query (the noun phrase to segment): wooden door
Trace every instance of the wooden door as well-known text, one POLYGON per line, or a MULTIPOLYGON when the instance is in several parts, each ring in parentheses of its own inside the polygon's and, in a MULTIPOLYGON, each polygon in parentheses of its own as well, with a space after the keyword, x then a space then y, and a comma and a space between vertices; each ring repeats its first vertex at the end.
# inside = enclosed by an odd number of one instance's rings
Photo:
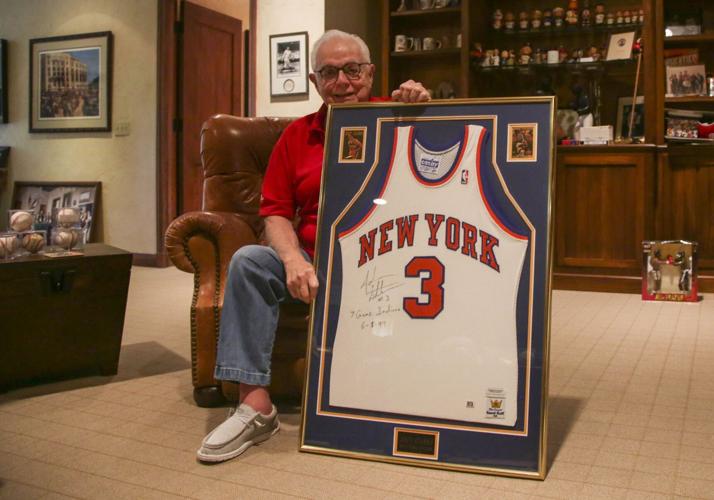
POLYGON ((200 131, 203 122, 212 115, 218 113, 241 115, 242 24, 239 20, 190 3, 186 1, 184 11, 183 61, 181 71, 181 89, 182 131, 181 138, 178 142, 180 150, 178 156, 182 160, 178 170, 178 212, 182 213, 202 209, 203 175, 200 157, 200 131))

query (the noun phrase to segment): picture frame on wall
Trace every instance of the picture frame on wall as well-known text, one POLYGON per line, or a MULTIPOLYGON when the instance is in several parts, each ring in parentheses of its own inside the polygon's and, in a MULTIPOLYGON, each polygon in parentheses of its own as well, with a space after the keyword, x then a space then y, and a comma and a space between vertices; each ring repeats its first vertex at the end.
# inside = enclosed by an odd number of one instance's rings
POLYGON ((297 96, 301 95, 307 96, 309 91, 308 80, 309 69, 308 64, 309 59, 308 48, 308 34, 306 31, 269 36, 270 64, 270 87, 271 97, 297 96))
POLYGON ((631 135, 629 130, 630 124, 630 116, 633 111, 632 97, 620 97, 618 100, 616 129, 616 137, 626 138, 628 137, 637 138, 644 137, 644 129, 645 125, 644 116, 644 96, 637 96, 634 108, 635 115, 631 135))
POLYGON ((101 182, 49 182, 15 181, 14 186, 11 205, 12 209, 30 210, 34 212, 35 220, 34 230, 49 230, 51 225, 52 209, 68 207, 79 208, 81 226, 84 230, 84 243, 97 242, 96 220, 99 214, 99 205, 101 190, 101 182))
POLYGON ((7 73, 8 63, 8 56, 7 41, 4 39, 0 39, 0 123, 8 123, 8 77, 7 73))
POLYGON ((113 44, 113 36, 110 31, 102 32, 30 39, 29 112, 29 133, 111 132, 113 44))

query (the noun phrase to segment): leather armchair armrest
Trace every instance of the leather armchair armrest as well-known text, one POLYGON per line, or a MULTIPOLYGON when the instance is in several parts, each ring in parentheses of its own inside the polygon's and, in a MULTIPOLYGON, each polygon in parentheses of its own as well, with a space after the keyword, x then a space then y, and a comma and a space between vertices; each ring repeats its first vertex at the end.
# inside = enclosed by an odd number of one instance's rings
POLYGON ((225 279, 231 259, 236 250, 245 245, 259 243, 259 238, 254 228, 260 224, 250 217, 235 213, 219 212, 189 212, 180 216, 171 223, 166 232, 165 238, 166 246, 170 259, 179 269, 194 274, 194 290, 191 308, 191 339, 192 373, 195 399, 202 389, 217 386, 213 376, 221 310, 225 286, 225 279))

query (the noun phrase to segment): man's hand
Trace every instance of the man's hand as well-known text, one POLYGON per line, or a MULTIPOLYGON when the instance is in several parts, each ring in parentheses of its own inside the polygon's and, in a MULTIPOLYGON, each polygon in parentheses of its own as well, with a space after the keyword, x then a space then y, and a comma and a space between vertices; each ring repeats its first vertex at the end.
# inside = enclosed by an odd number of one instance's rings
POLYGON ((286 273, 286 282, 288 290, 291 296, 304 302, 308 303, 316 297, 319 285, 314 267, 299 254, 295 259, 284 261, 284 265, 286 273))
POLYGON ((394 90, 391 95, 392 100, 405 103, 426 102, 432 100, 428 92, 420 82, 416 82, 413 80, 408 80, 400 85, 398 89, 394 90))

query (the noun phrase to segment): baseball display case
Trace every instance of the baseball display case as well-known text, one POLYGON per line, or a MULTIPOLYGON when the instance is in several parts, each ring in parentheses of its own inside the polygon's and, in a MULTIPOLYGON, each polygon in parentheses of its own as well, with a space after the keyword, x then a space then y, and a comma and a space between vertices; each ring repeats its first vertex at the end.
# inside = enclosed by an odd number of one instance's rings
POLYGON ((551 213, 554 149, 553 135, 554 97, 434 101, 422 104, 364 103, 329 108, 316 251, 316 266, 321 287, 312 307, 300 449, 304 451, 459 470, 538 478, 545 476, 549 320, 550 316, 551 213))

